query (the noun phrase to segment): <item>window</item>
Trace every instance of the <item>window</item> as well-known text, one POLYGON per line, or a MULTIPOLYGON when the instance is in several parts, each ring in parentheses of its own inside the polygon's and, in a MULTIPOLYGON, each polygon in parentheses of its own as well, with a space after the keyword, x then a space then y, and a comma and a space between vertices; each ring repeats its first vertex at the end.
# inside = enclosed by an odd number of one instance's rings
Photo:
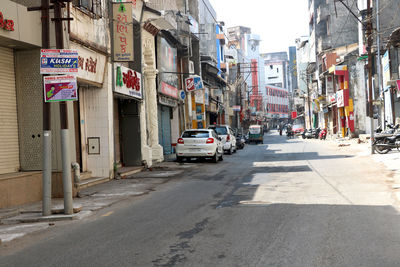
POLYGON ((331 36, 330 30, 331 32, 330 17, 328 14, 326 21, 326 28, 328 37, 330 34, 331 36))
POLYGON ((101 4, 101 0, 73 0, 73 4, 76 6, 78 6, 90 12, 95 14, 100 17, 102 16, 101 4))
POLYGON ((182 138, 208 138, 209 136, 209 132, 207 131, 186 131, 182 134, 182 138))

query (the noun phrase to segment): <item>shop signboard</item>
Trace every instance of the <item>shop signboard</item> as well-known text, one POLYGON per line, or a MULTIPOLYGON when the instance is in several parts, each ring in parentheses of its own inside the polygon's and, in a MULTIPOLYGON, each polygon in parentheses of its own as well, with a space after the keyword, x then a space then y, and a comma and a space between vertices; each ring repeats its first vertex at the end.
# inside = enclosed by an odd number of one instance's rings
POLYGON ((208 106, 209 106, 210 102, 209 104, 209 89, 207 88, 206 87, 204 91, 205 91, 204 97, 205 99, 205 105, 208 106))
POLYGON ((341 90, 337 92, 336 95, 337 107, 344 107, 344 93, 343 95, 344 90, 341 90))
POLYGON ((178 98, 178 89, 164 82, 162 82, 161 85, 161 93, 165 94, 166 95, 170 96, 174 98, 178 98))
POLYGON ((387 83, 389 80, 390 82, 390 71, 389 54, 389 50, 387 50, 382 58, 383 77, 383 86, 385 91, 390 87, 387 83))
POLYGON ((132 5, 132 15, 135 20, 139 21, 142 8, 143 4, 142 0, 115 0, 112 2, 117 3, 122 3, 126 2, 127 3, 131 3, 132 5))
POLYGON ((78 51, 78 73, 77 75, 78 81, 81 81, 97 85, 102 85, 104 78, 105 69, 106 65, 106 56, 79 45, 71 42, 70 46, 78 51))
POLYGON ((232 105, 232 110, 235 111, 241 111, 241 106, 239 105, 234 105, 233 107, 232 105))
POLYGON ((204 91, 202 90, 197 90, 199 91, 195 91, 195 102, 199 104, 204 104, 204 91))
POLYGON ((192 76, 194 77, 187 78, 185 79, 186 89, 188 92, 196 90, 200 90, 204 88, 202 80, 200 76, 192 76))
POLYGON ((143 98, 142 94, 141 81, 141 75, 140 73, 126 67, 116 64, 114 69, 115 73, 115 92, 125 95, 133 97, 138 99, 142 99, 143 98))
POLYGON ((178 99, 178 85, 177 62, 177 49, 171 46, 168 41, 163 38, 158 38, 158 59, 157 68, 160 72, 159 73, 159 82, 160 80, 159 92, 178 99))
POLYGON ((2 29, 6 31, 14 31, 14 21, 12 19, 8 19, 5 17, 4 16, 2 12, 0 10, 0 29, 2 29))
POLYGON ((159 94, 158 99, 160 104, 171 107, 176 107, 177 105, 177 101, 166 96, 160 95, 159 94))
POLYGON ((78 73, 78 51, 74 49, 41 49, 40 74, 69 74, 78 73))
POLYGON ((291 117, 292 119, 296 119, 297 117, 297 112, 296 111, 292 111, 291 113, 291 117))
POLYGON ((399 99, 400 95, 400 80, 396 80, 397 90, 397 96, 399 99))
POLYGON ((123 3, 113 3, 113 30, 114 34, 113 39, 114 45, 114 49, 113 53, 114 61, 118 61, 122 62, 127 61, 134 61, 133 44, 133 29, 132 25, 133 23, 132 2, 125 2, 123 3))
POLYGON ((71 75, 62 75, 58 76, 44 76, 44 96, 45 102, 73 101, 78 100, 77 89, 77 81, 75 76, 71 75))

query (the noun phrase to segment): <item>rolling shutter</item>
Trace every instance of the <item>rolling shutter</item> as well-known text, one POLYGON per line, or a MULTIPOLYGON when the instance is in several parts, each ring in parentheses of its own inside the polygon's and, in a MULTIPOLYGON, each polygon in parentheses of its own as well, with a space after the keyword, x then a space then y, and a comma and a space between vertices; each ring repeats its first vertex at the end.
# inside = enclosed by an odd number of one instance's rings
POLYGON ((12 49, 0 47, 0 174, 18 172, 20 167, 19 156, 18 130, 17 115, 16 92, 15 81, 14 54, 12 49))

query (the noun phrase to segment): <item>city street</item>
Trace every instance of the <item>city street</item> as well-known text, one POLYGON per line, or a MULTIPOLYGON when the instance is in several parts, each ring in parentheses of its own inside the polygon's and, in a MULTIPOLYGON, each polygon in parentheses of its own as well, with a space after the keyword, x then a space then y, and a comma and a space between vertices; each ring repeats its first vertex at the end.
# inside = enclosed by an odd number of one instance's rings
POLYGON ((201 161, 169 181, 156 187, 155 192, 113 205, 84 220, 59 224, 54 227, 20 240, 1 245, 0 256, 1 266, 400 266, 400 219, 393 191, 387 180, 391 177, 390 172, 367 156, 360 155, 348 147, 338 147, 337 143, 328 141, 293 139, 289 140, 273 131, 264 136, 264 145, 246 145, 244 149, 232 155, 224 155, 224 161, 216 163, 201 161))

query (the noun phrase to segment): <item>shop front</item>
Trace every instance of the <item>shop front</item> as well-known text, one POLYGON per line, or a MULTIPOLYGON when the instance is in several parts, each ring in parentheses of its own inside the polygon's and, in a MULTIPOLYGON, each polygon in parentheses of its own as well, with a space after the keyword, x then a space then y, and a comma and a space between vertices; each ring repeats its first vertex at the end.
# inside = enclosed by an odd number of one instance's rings
POLYGON ((76 152, 76 161, 80 166, 82 172, 87 172, 96 177, 108 177, 110 173, 110 159, 111 155, 109 149, 113 147, 109 140, 111 134, 110 130, 112 128, 107 119, 110 107, 107 100, 110 96, 107 87, 107 74, 111 65, 107 61, 107 57, 105 53, 98 52, 74 42, 70 42, 70 48, 78 51, 78 72, 77 77, 79 98, 74 103, 75 144, 76 152), (101 120, 98 118, 105 118, 101 120))
POLYGON ((27 12, 27 7, 8 0, 2 0, 0 7, 0 118, 1 123, 0 130, 1 147, 0 152, 0 208, 4 208, 41 200, 42 192, 41 186, 42 152, 42 110, 43 92, 42 77, 39 71, 41 39, 41 27, 40 12, 27 12))
POLYGON ((114 135, 115 161, 118 166, 127 167, 142 165, 141 142, 140 115, 140 101, 143 99, 142 88, 141 74, 120 64, 115 64, 114 69, 115 76, 114 97, 114 135))
POLYGON ((177 49, 172 46, 167 40, 159 36, 157 39, 158 48, 157 61, 157 67, 159 71, 158 96, 158 117, 159 143, 163 148, 164 155, 173 154, 173 145, 176 141, 178 139, 180 126, 179 110, 178 106, 179 96, 178 70, 177 63, 178 62, 177 55, 177 49))

